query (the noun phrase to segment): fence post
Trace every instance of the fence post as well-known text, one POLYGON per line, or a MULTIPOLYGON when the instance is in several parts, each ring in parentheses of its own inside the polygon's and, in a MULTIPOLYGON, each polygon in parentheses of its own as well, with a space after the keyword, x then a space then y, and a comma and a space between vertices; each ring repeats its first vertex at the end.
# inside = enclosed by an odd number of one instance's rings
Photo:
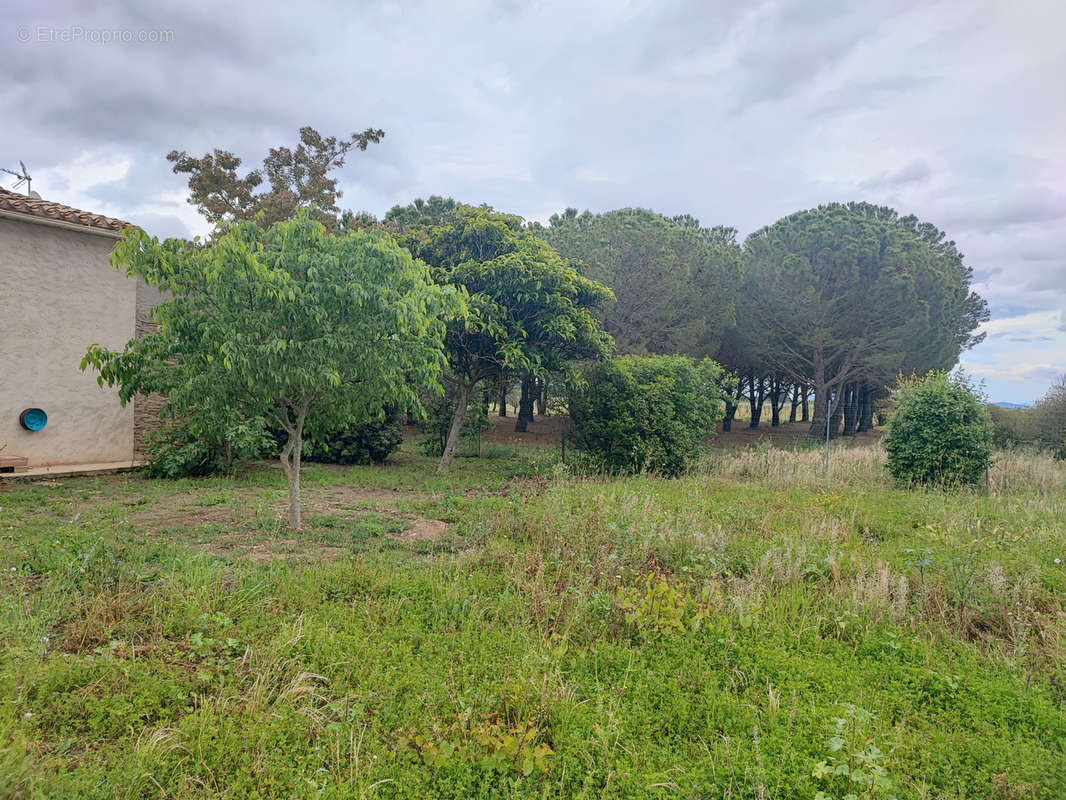
POLYGON ((825 477, 828 484, 830 460, 830 422, 832 414, 832 393, 827 391, 826 424, 826 433, 825 444, 824 463, 825 477))

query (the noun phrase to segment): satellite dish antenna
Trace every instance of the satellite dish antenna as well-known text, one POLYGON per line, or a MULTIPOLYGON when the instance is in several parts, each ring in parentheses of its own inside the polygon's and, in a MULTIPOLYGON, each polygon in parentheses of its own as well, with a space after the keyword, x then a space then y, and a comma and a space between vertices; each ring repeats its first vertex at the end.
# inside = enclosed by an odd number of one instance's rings
POLYGON ((18 179, 12 188, 19 189, 24 183, 26 187, 26 193, 31 196, 39 197, 31 188, 31 178, 23 161, 19 160, 19 164, 21 168, 21 172, 17 172, 4 168, 0 168, 0 170, 14 176, 18 179))

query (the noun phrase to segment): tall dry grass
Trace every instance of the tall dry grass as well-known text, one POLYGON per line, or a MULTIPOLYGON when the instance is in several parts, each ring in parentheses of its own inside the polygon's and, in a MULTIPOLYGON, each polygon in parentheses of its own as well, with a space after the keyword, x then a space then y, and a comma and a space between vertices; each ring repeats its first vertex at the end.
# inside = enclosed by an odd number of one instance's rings
POLYGON ((887 476, 884 469, 885 453, 879 444, 866 447, 831 447, 828 474, 825 468, 825 449, 816 447, 778 448, 769 442, 755 447, 717 452, 700 466, 710 475, 744 481, 753 480, 774 485, 814 489, 828 485, 837 486, 852 486, 867 485, 872 481, 884 481, 887 476))
POLYGON ((535 503, 507 509, 495 523, 498 538, 521 544, 507 553, 509 578, 520 595, 528 597, 537 627, 547 636, 584 631, 585 637, 599 636, 597 594, 639 584, 645 574, 663 574, 680 585, 689 580, 708 582, 739 618, 757 615, 783 626, 816 624, 836 635, 858 639, 883 620, 980 644, 985 650, 1026 662, 1026 668, 1056 669, 1066 652, 1063 605, 1040 577, 1043 569, 1055 569, 1048 553, 1060 545, 1063 529, 1055 521, 1066 505, 1066 465, 1038 452, 999 452, 986 485, 955 491, 894 490, 882 445, 876 444, 834 448, 827 479, 823 451, 816 448, 782 449, 769 445, 716 453, 692 474, 674 482, 649 476, 574 479, 562 474, 535 503), (791 497, 784 490, 809 490, 811 498, 791 497))
MULTIPOLYGON (((821 447, 778 448, 769 443, 740 450, 716 452, 701 464, 701 471, 710 475, 739 480, 764 481, 773 485, 813 489, 824 487, 856 487, 891 483, 891 478, 886 471, 886 454, 883 446, 878 442, 863 446, 831 446, 828 473, 825 467, 825 450, 821 447)), ((986 484, 976 488, 996 494, 1066 494, 1066 463, 1040 451, 1024 449, 996 451, 986 484)))
POLYGON ((1066 494, 1066 462, 1055 459, 1047 453, 1026 449, 1013 449, 995 452, 993 466, 990 473, 990 487, 992 492, 1007 494, 1033 492, 1041 494, 1066 494))

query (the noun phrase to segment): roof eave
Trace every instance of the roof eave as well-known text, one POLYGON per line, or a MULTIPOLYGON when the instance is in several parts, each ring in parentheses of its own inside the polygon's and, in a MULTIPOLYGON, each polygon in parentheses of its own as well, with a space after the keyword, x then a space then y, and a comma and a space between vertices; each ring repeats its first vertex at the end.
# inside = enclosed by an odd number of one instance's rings
POLYGON ((83 224, 79 224, 37 215, 0 209, 0 218, 10 219, 27 223, 44 225, 71 231, 96 235, 117 240, 122 239, 122 231, 83 224))

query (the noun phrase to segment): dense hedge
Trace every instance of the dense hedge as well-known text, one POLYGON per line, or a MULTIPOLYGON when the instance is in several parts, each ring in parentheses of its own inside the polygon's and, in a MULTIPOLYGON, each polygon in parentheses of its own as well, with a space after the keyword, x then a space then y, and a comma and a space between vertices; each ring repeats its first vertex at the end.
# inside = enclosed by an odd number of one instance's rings
POLYGON ((235 462, 259 457, 273 446, 273 439, 263 419, 259 418, 221 423, 217 419, 206 423, 204 415, 194 415, 179 422, 169 422, 149 435, 145 471, 149 477, 173 479, 206 476, 231 470, 235 462))
POLYGON ((679 475, 690 467, 698 455, 700 442, 714 433, 714 423, 720 412, 719 380, 722 368, 708 360, 699 363, 681 356, 632 357, 627 356, 593 366, 571 396, 570 411, 576 427, 576 443, 593 466, 608 472, 652 472, 670 476, 679 475))
POLYGON ((964 376, 949 376, 942 372, 933 372, 923 377, 903 380, 895 394, 895 411, 884 440, 888 458, 888 468, 893 477, 902 484, 950 487, 981 482, 991 462, 993 429, 991 419, 978 394, 964 376))
POLYGON ((384 419, 370 421, 324 432, 310 432, 304 444, 306 454, 304 460, 329 463, 367 465, 373 463, 383 463, 401 443, 403 438, 403 415, 397 412, 389 412, 384 419))
POLYGON ((150 477, 174 479, 188 477, 200 477, 221 472, 227 468, 222 450, 197 437, 187 427, 175 426, 153 431, 149 436, 146 462, 144 466, 145 473, 150 477))
MULTIPOLYGON (((225 472, 233 467, 234 462, 267 456, 276 458, 287 437, 283 431, 268 428, 260 417, 226 428, 227 440, 220 442, 203 435, 192 420, 179 425, 169 425, 153 433, 149 440, 145 471, 150 477, 168 478, 200 477, 225 472)), ((403 417, 398 413, 389 413, 386 418, 327 431, 306 430, 303 443, 303 460, 315 462, 364 465, 384 462, 403 440, 403 417)))

